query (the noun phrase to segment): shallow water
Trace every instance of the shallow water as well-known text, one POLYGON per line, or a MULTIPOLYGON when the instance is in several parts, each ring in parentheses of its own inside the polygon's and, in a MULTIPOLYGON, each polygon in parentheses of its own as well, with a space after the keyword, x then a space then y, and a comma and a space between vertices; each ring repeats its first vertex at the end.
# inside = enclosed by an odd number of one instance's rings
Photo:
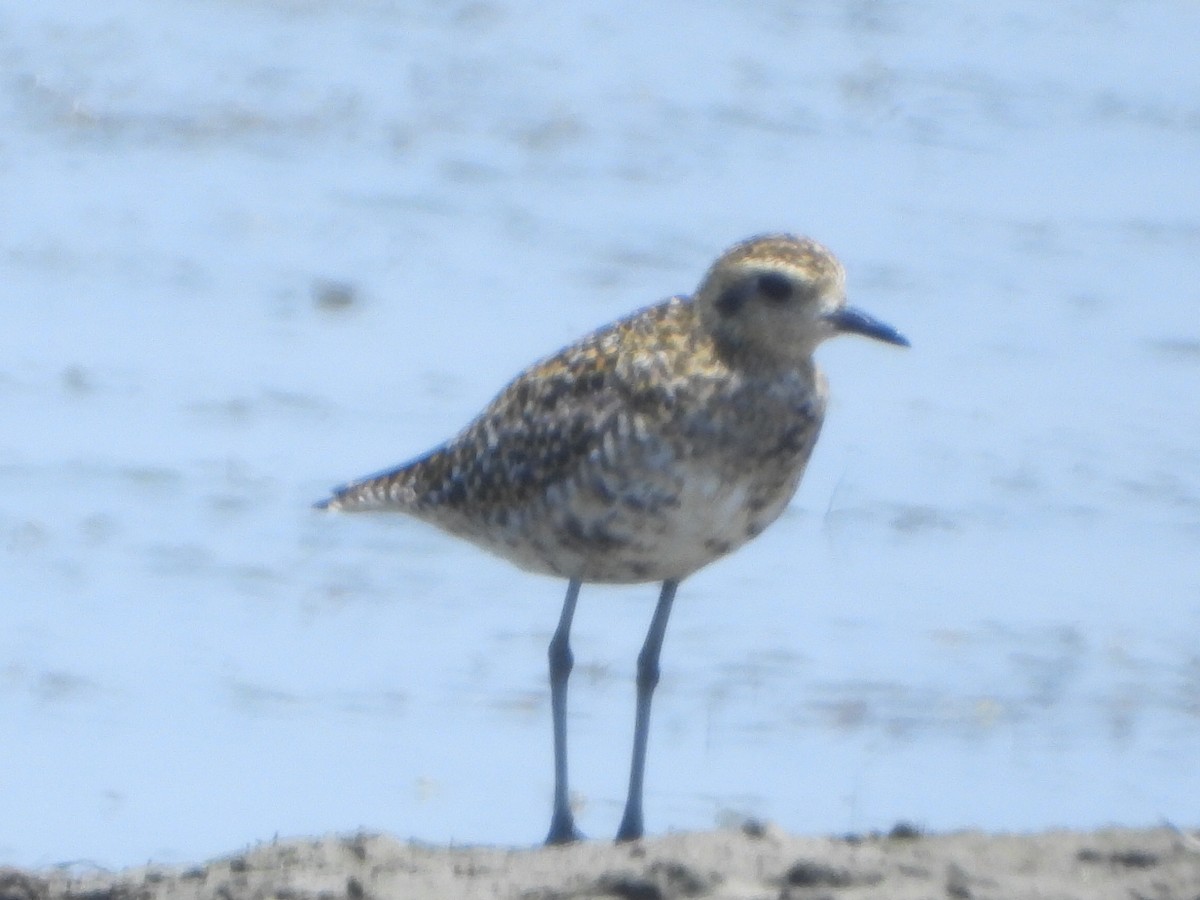
MULTIPOLYGON (((821 349, 835 401, 805 483, 786 516, 753 545, 685 582, 667 638, 648 767, 648 829, 695 829, 748 814, 816 834, 890 827, 900 817, 934 829, 1195 823, 1200 778, 1200 326, 1197 311, 1200 10, 1190 3, 987 4, 856 3, 603 6, 581 14, 520 3, 254 2, 13 4, 1 11, 0 271, 0 768, 0 861, 26 865, 85 859, 106 865, 201 858, 263 838, 366 827, 429 841, 533 843, 545 833, 552 782, 545 650, 565 585, 521 573, 412 521, 315 515, 308 507, 331 484, 410 457, 455 432, 516 370, 595 325, 693 284, 723 246, 759 230, 803 230, 831 246, 848 265, 852 300, 908 334, 911 352, 846 340, 821 349)), ((585 832, 607 837, 619 819, 632 723, 632 668, 656 592, 585 587, 576 621, 570 762, 585 832)))

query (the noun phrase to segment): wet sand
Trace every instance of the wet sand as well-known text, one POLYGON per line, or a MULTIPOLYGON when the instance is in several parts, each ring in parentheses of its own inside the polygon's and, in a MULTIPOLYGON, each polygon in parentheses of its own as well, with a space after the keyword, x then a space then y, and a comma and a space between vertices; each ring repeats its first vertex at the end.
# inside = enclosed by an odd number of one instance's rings
POLYGON ((928 836, 902 825, 885 834, 830 838, 793 836, 753 823, 738 829, 668 835, 625 846, 595 840, 562 848, 445 847, 365 834, 272 842, 203 864, 178 867, 151 866, 116 872, 97 871, 78 863, 40 871, 0 869, 0 900, 187 900, 247 898, 437 900, 481 898, 668 900, 672 898, 775 898, 794 900, 824 898, 1008 898, 1192 900, 1200 896, 1200 843, 1195 834, 1169 828, 1047 832, 1027 835, 1000 835, 972 832, 928 836))

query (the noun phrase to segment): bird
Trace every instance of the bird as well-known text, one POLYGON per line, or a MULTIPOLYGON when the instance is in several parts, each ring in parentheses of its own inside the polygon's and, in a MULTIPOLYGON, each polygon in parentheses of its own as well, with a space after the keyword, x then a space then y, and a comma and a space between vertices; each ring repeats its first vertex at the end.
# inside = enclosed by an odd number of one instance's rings
POLYGON ((548 648, 555 782, 548 845, 581 840, 568 799, 567 687, 574 660, 569 635, 582 583, 662 585, 637 662, 634 738, 626 802, 615 840, 634 841, 644 836, 643 791, 652 697, 660 676, 660 656, 668 620, 680 581, 756 537, 782 513, 800 483, 824 420, 829 387, 812 354, 825 339, 851 333, 906 348, 910 343, 896 329, 846 303, 845 270, 833 253, 812 239, 784 232, 751 237, 726 249, 706 271, 693 295, 677 295, 609 323, 522 371, 456 436, 412 461, 340 486, 316 507, 347 512, 401 512, 442 529, 531 572, 567 579, 566 596, 548 648))

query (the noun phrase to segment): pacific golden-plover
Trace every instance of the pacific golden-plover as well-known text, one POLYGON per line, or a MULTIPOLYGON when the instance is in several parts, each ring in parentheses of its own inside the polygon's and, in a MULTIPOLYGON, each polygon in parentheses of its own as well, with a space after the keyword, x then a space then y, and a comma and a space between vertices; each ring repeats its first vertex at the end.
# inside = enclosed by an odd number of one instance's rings
POLYGON ((723 253, 708 270, 693 297, 676 296, 607 325, 520 373, 460 435, 411 462, 338 488, 320 507, 345 511, 398 511, 420 518, 532 571, 568 579, 566 598, 548 652, 554 739, 555 793, 547 844, 564 843, 580 838, 569 803, 566 742, 566 691, 573 660, 568 637, 581 583, 661 583, 661 592, 637 663, 634 744, 627 799, 616 840, 635 840, 643 835, 642 793, 651 699, 659 677, 659 655, 679 581, 755 537, 780 515, 798 486, 823 422, 828 384, 811 357, 821 341, 842 333, 856 334, 907 347, 909 343, 898 331, 845 304, 843 267, 827 249, 807 238, 775 233, 746 240, 723 253))

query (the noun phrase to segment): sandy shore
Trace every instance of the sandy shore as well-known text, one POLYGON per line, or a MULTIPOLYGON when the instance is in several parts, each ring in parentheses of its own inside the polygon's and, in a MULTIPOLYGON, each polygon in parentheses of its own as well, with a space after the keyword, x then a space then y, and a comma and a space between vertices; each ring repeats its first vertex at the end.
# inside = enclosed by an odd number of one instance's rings
POLYGON ((203 864, 183 867, 147 867, 117 872, 81 871, 78 866, 37 872, 0 868, 0 900, 239 900, 243 898, 291 900, 367 900, 513 898, 528 900, 715 898, 813 900, 820 898, 1007 898, 1054 898, 1058 900, 1196 900, 1200 895, 1200 840, 1193 834, 1166 828, 995 835, 973 832, 928 836, 900 826, 890 834, 843 838, 798 837, 751 824, 741 829, 661 836, 629 846, 594 841, 564 848, 439 847, 365 834, 271 843, 203 864))

